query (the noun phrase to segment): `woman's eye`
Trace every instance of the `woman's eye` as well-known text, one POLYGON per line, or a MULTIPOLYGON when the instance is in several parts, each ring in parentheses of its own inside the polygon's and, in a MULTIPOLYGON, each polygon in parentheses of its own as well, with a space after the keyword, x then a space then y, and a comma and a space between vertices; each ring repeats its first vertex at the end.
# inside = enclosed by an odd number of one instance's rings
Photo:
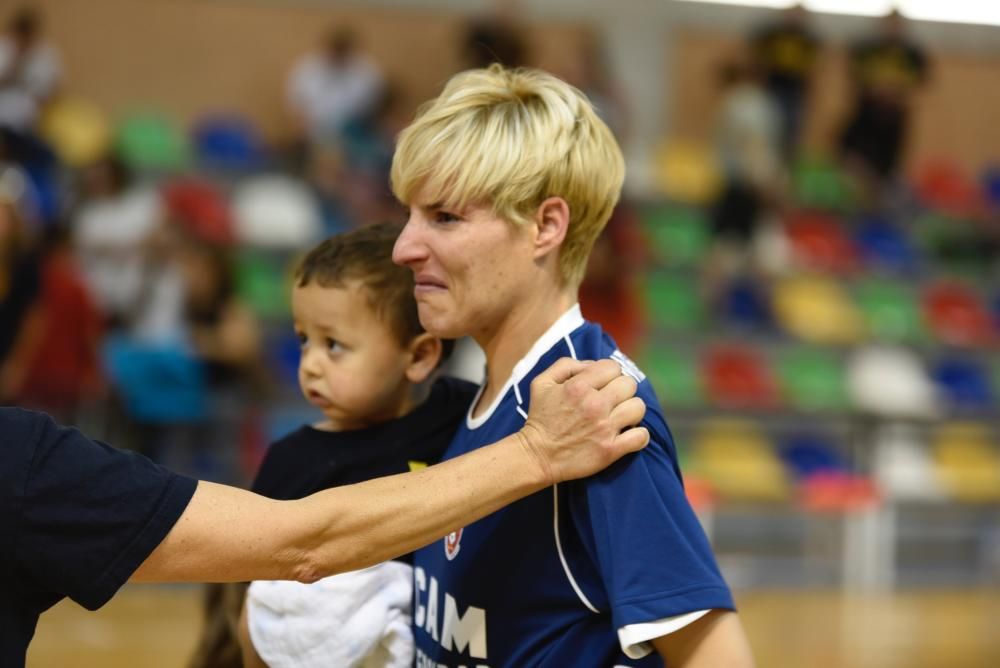
POLYGON ((461 220, 459 216, 446 211, 437 211, 435 218, 436 222, 443 223, 448 223, 457 222, 461 220))

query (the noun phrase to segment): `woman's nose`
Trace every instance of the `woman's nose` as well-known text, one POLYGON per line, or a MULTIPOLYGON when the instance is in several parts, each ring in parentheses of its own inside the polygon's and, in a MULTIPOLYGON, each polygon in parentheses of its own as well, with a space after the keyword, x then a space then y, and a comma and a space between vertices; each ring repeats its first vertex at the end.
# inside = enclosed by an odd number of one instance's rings
POLYGON ((420 238, 420 223, 411 215, 395 243, 392 256, 393 263, 403 266, 408 266, 414 262, 421 260, 426 254, 420 238))

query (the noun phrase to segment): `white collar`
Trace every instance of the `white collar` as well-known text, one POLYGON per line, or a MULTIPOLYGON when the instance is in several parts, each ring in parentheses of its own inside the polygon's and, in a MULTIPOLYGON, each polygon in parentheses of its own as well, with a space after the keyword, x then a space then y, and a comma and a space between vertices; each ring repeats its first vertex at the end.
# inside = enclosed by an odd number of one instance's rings
POLYGON ((482 414, 473 419, 473 411, 477 405, 486 385, 485 379, 480 387, 475 399, 470 405, 467 415, 467 426, 471 429, 476 429, 486 422, 492 415, 503 398, 513 385, 520 382, 537 364, 541 357, 546 353, 560 340, 567 336, 585 323, 578 303, 571 307, 544 333, 540 336, 521 360, 515 364, 510 376, 491 404, 482 414))

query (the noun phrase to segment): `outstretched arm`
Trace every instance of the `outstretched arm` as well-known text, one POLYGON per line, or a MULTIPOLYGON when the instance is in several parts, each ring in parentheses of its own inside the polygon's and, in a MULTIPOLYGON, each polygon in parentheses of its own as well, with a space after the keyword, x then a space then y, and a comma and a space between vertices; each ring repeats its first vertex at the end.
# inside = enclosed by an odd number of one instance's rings
POLYGON ((556 482, 591 475, 626 454, 643 448, 649 440, 645 428, 629 428, 641 421, 646 407, 635 395, 636 385, 611 360, 589 363, 564 359, 536 378, 531 387, 532 404, 523 430, 477 451, 424 470, 327 490, 298 501, 276 501, 223 485, 201 482, 192 500, 169 534, 133 575, 132 581, 243 581, 257 579, 293 579, 308 583, 333 573, 365 567, 408 552, 556 482))

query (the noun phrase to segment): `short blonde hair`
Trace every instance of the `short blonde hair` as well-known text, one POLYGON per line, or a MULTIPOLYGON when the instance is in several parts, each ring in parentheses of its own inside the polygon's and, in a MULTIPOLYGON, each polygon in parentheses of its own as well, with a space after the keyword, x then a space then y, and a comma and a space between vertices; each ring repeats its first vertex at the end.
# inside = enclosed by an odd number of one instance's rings
POLYGON ((617 203, 624 178, 624 161, 620 149, 611 132, 579 90, 545 72, 527 69, 509 70, 495 64, 487 69, 468 70, 451 78, 440 95, 420 108, 413 123, 400 133, 390 175, 395 196, 406 205, 421 191, 432 202, 460 208, 471 204, 490 205, 497 216, 514 223, 526 223, 543 200, 557 195, 569 204, 570 224, 558 258, 562 279, 573 286, 581 283, 591 249, 617 203))

